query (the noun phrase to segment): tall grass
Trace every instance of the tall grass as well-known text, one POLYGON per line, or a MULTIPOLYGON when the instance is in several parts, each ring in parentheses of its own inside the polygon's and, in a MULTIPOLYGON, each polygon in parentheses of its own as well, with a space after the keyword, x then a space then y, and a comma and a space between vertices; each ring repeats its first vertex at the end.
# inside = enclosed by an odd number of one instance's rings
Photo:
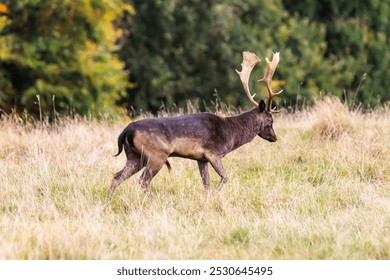
MULTIPOLYGON (((113 173, 121 169, 125 162, 124 153, 115 159, 117 137, 127 121, 103 121, 76 119, 60 119, 54 126, 39 126, 21 123, 11 118, 3 118, 0 124, 0 259, 254 259, 390 259, 390 111, 384 109, 365 114, 358 111, 351 111, 338 101, 327 99, 318 102, 314 108, 297 113, 276 116, 274 127, 279 139, 276 143, 269 143, 259 138, 225 157, 224 162, 230 181, 207 202, 195 161, 181 159, 171 159, 172 172, 165 168, 152 180, 153 196, 146 196, 138 185, 138 174, 123 183, 115 193, 112 201, 107 205, 106 195, 113 173)), ((212 172, 212 181, 215 185, 220 178, 212 172)))

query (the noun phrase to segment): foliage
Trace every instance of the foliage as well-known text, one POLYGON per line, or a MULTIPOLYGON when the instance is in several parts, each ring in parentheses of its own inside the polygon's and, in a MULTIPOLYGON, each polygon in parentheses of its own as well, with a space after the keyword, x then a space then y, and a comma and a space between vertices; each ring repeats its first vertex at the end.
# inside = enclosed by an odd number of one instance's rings
MULTIPOLYGON (((351 5, 345 1, 303 1, 299 2, 286 0, 270 1, 260 0, 238 1, 212 1, 190 0, 184 4, 180 1, 139 1, 131 1, 136 13, 126 18, 124 23, 129 31, 128 39, 122 50, 121 55, 131 73, 130 77, 133 87, 128 92, 128 97, 122 100, 129 107, 157 110, 163 103, 183 105, 186 99, 211 100, 215 89, 223 101, 230 105, 241 106, 247 103, 242 94, 242 88, 234 70, 240 66, 242 50, 252 50, 262 57, 270 56, 272 51, 280 51, 282 60, 275 76, 275 86, 284 88, 283 102, 285 106, 301 105, 307 102, 312 103, 315 98, 328 93, 347 99, 351 105, 363 103, 368 107, 377 106, 390 99, 389 87, 390 73, 388 66, 390 54, 387 50, 389 39, 389 28, 387 22, 390 6, 389 1, 367 1, 362 10, 359 3, 351 5)), ((254 90, 263 92, 263 88, 253 83, 254 90)), ((258 75, 262 75, 262 70, 257 70, 258 75)))
POLYGON ((284 94, 277 101, 284 107, 293 108, 312 103, 316 98, 326 95, 334 95, 346 100, 350 106, 376 107, 390 100, 390 53, 388 49, 390 38, 390 28, 388 22, 390 15, 390 0, 376 0, 350 3, 345 0, 298 1, 284 0, 269 1, 263 0, 238 1, 198 0, 179 1, 175 0, 115 0, 15 1, 7 0, 0 8, 0 107, 7 112, 15 108, 19 111, 25 109, 34 114, 38 112, 37 99, 38 94, 44 111, 51 112, 54 95, 57 110, 63 113, 76 111, 82 114, 117 108, 124 108, 138 112, 142 110, 156 112, 162 107, 185 106, 189 100, 203 110, 213 100, 238 107, 245 107, 249 105, 235 70, 240 67, 242 51, 249 50, 258 54, 263 61, 255 70, 251 86, 254 92, 258 92, 257 99, 266 98, 264 86, 254 83, 255 78, 261 76, 265 67, 264 59, 276 51, 281 51, 281 62, 275 74, 274 88, 284 88, 284 94))
POLYGON ((285 8, 297 18, 305 17, 311 22, 316 22, 324 27, 325 33, 326 50, 322 59, 335 65, 332 75, 328 79, 332 85, 330 89, 335 95, 342 96, 348 100, 350 104, 362 102, 367 106, 373 107, 390 100, 390 54, 388 47, 390 40, 390 26, 387 21, 390 16, 390 0, 357 1, 353 2, 344 0, 308 1, 310 0, 300 1, 284 0, 285 8))
MULTIPOLYGON (((246 102, 242 95, 242 88, 234 69, 239 68, 242 50, 251 48, 255 40, 251 35, 245 32, 245 28, 249 28, 250 23, 244 24, 246 9, 251 9, 248 5, 233 1, 225 4, 210 0, 193 0, 183 3, 179 1, 158 1, 130 1, 136 12, 133 16, 127 17, 126 26, 130 29, 128 39, 121 52, 121 56, 130 72, 130 79, 134 87, 128 91, 128 104, 137 108, 156 110, 163 104, 183 106, 186 100, 213 100, 215 91, 222 100, 229 105, 242 105, 246 102)), ((263 6, 274 13, 280 13, 271 3, 266 5, 264 0, 263 6)), ((252 6, 257 3, 250 1, 252 6)), ((262 49, 260 45, 257 49, 262 49)))
POLYGON ((56 110, 61 113, 70 113, 74 111, 81 114, 96 113, 105 109, 113 109, 114 101, 126 89, 126 78, 123 71, 123 63, 112 52, 116 50, 115 43, 119 34, 114 29, 112 21, 120 16, 123 12, 122 1, 81 0, 73 1, 66 1, 58 0, 52 1, 36 0, 34 1, 6 1, 4 6, 7 10, 0 15, 0 105, 7 113, 13 109, 20 110, 26 109, 33 114, 38 112, 37 98, 44 112, 52 112, 54 101, 56 110))
POLYGON ((231 55, 221 51, 222 33, 215 28, 209 28, 213 23, 213 13, 209 13, 213 6, 213 1, 194 0, 182 2, 157 0, 158 1, 132 1, 131 3, 136 11, 135 15, 129 15, 125 24, 129 30, 129 36, 121 52, 121 56, 130 72, 130 80, 134 87, 129 90, 128 105, 138 108, 157 110, 164 103, 174 103, 182 105, 188 99, 194 99, 198 97, 211 97, 214 89, 225 83, 224 80, 228 70, 233 70, 226 61, 231 55), (227 55, 224 59, 223 55, 227 55))

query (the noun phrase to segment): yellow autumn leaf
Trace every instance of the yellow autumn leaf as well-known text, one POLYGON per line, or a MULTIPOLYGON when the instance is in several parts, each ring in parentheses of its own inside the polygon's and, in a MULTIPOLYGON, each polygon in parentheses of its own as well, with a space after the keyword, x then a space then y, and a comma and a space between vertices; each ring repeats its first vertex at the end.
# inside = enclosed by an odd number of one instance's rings
POLYGON ((0 4, 0 14, 9 14, 10 12, 8 8, 5 4, 1 3, 0 4))

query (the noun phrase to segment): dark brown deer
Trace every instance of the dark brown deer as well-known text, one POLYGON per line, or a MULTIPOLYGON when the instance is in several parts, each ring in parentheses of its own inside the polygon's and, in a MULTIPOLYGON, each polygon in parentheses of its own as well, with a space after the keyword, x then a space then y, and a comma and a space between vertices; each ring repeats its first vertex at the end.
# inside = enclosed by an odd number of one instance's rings
POLYGON ((247 97, 256 108, 234 116, 223 117, 210 113, 201 113, 170 117, 143 119, 129 124, 118 137, 118 152, 116 156, 120 154, 124 148, 127 159, 125 167, 115 175, 109 190, 109 198, 120 183, 139 171, 145 168, 140 178, 140 183, 146 192, 150 192, 150 184, 152 179, 165 164, 170 169, 168 157, 179 157, 191 159, 197 161, 206 194, 209 195, 210 178, 208 168, 208 162, 221 178, 215 189, 219 190, 228 179, 222 163, 222 158, 228 153, 253 140, 256 135, 271 142, 275 142, 277 138, 274 132, 272 115, 274 111, 272 107, 272 99, 283 91, 273 93, 271 86, 272 78, 279 61, 279 53, 274 53, 271 63, 266 57, 267 67, 263 78, 257 81, 263 81, 266 85, 269 95, 267 106, 262 99, 258 104, 253 98, 248 85, 250 74, 255 65, 261 61, 253 52, 243 52, 242 72, 236 71, 240 77, 247 97))

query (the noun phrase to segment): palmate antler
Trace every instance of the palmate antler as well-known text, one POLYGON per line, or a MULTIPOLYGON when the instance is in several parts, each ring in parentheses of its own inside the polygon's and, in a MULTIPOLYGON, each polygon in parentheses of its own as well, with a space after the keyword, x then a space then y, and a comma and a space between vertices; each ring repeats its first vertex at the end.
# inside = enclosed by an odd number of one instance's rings
POLYGON ((253 69, 261 60, 257 55, 251 52, 245 51, 243 53, 243 61, 241 65, 242 66, 242 70, 240 73, 237 69, 236 71, 239 76, 241 80, 246 94, 250 102, 256 106, 260 105, 252 98, 257 94, 251 94, 249 88, 249 78, 251 73, 253 69))
MULTIPOLYGON (((249 79, 251 72, 257 63, 261 61, 259 57, 253 53, 246 51, 243 53, 243 57, 242 70, 240 73, 237 69, 236 71, 240 77, 246 94, 251 103, 258 107, 258 103, 252 98, 256 95, 250 93, 248 82, 249 84, 249 79)), ((275 72, 277 66, 280 60, 280 53, 276 51, 273 55, 272 61, 270 61, 266 58, 267 67, 263 77, 256 81, 265 83, 268 91, 269 97, 267 105, 267 111, 271 113, 281 112, 272 108, 272 99, 276 96, 280 94, 284 90, 280 90, 279 92, 274 93, 271 87, 272 79, 275 72)))
POLYGON ((263 78, 258 80, 258 82, 262 82, 261 81, 265 83, 269 94, 269 97, 267 106, 267 110, 272 113, 280 112, 280 110, 277 111, 272 108, 272 99, 276 96, 283 92, 283 89, 278 92, 274 93, 271 87, 272 79, 277 66, 280 60, 280 54, 281 53, 277 52, 273 54, 272 61, 269 61, 267 57, 266 59, 267 67, 264 75, 263 78))

